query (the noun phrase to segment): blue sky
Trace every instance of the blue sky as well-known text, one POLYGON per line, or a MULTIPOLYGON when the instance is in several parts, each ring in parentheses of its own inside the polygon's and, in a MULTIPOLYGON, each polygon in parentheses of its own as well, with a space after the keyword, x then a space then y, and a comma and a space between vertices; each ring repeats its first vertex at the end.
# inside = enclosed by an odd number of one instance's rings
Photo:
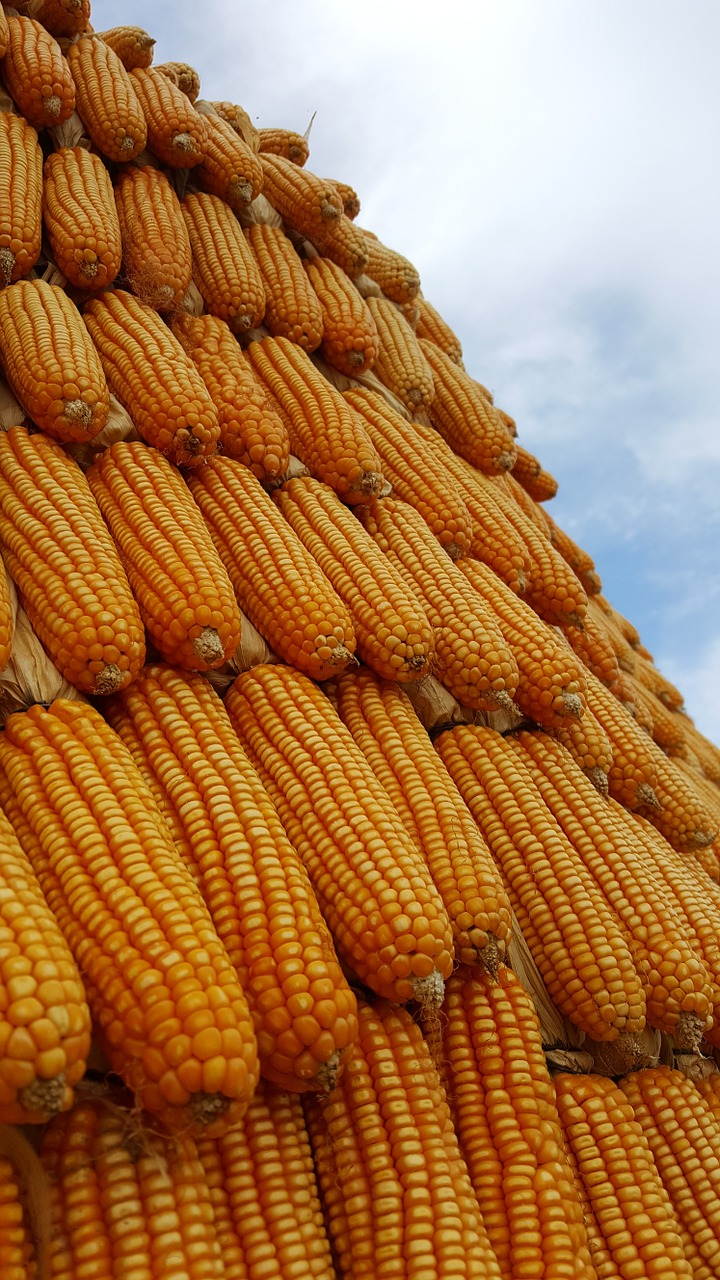
POLYGON ((445 315, 463 341, 466 365, 517 420, 520 438, 558 478, 560 488, 551 513, 594 556, 608 598, 635 623, 661 669, 679 686, 700 729, 720 743, 720 245, 720 76, 720 6, 713 0, 488 0, 484 1, 368 0, 356 7, 323 0, 274 0, 251 6, 216 0, 148 3, 93 0, 94 27, 152 22, 157 60, 190 60, 200 72, 203 96, 240 102, 259 126, 283 125, 303 131, 315 110, 309 168, 353 183, 363 203, 359 221, 416 263, 426 297, 445 315))

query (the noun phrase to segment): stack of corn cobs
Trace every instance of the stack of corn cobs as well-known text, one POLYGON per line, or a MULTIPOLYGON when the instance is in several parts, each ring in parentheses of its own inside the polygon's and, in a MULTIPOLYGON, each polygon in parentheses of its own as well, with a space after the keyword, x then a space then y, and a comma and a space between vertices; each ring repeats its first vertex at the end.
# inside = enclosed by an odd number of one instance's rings
POLYGON ((720 1277, 720 752, 698 732, 632 626, 605 600, 592 560, 546 513, 557 483, 516 439, 515 423, 463 364, 460 342, 428 301, 412 263, 358 226, 356 192, 307 168, 308 139, 284 129, 255 129, 240 105, 201 100, 198 73, 181 63, 153 64, 153 38, 136 27, 93 33, 87 0, 31 0, 0 13, 0 420, 0 652, 0 1274, 3 1280, 211 1280, 383 1280, 624 1280, 720 1277))

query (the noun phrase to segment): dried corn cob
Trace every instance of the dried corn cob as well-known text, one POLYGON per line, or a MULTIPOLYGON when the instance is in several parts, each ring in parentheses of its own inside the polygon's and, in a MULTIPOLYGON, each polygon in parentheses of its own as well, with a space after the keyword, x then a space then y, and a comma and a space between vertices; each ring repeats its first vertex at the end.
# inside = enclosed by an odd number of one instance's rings
POLYGON ((68 65, 55 40, 41 23, 32 18, 17 16, 8 19, 8 45, 2 68, 3 79, 20 112, 31 125, 38 129, 57 126, 67 120, 75 109, 75 84, 68 65))
POLYGON ((245 234, 263 283, 266 305, 264 316, 264 327, 274 336, 284 336, 310 353, 320 345, 323 333, 323 317, 320 302, 297 254, 291 242, 280 228, 260 223, 249 226, 245 234))
POLYGON ((149 166, 128 166, 121 171, 115 182, 115 198, 122 239, 124 269, 133 292, 145 303, 157 310, 167 312, 179 307, 188 289, 192 274, 192 255, 190 241, 176 193, 164 173, 149 166))
POLYGON ((706 1105, 720 1126, 720 1072, 716 1072, 706 1078, 698 1080, 696 1086, 706 1105))
POLYGON ((657 746, 668 756, 682 758, 687 756, 687 741, 684 722, 679 714, 672 711, 634 677, 627 673, 623 673, 631 693, 630 697, 633 706, 645 723, 650 725, 649 732, 657 746))
POLYGON ((67 38, 76 36, 87 29, 90 16, 90 0, 30 0, 16 6, 19 10, 29 13, 45 27, 54 36, 67 38))
POLYGON ((386 246, 375 237, 364 232, 365 247, 368 257, 365 273, 379 285, 386 297, 401 305, 414 299, 420 289, 420 279, 417 270, 405 257, 386 246))
POLYGON ((613 688, 617 683, 620 673, 616 654, 609 639, 606 629, 601 626, 592 610, 589 608, 583 620, 583 628, 569 628, 563 634, 566 641, 588 669, 608 688, 613 688))
POLYGON ((95 146, 102 154, 115 161, 130 161, 144 149, 147 141, 147 125, 132 79, 120 60, 108 44, 95 36, 84 36, 68 47, 67 58, 76 86, 77 109, 95 146))
POLYGON ((341 198, 345 215, 352 221, 358 216, 361 207, 359 197, 356 191, 348 184, 344 182, 333 179, 331 181, 341 198))
POLYGON ((672 712, 683 711, 683 696, 671 682, 657 669, 652 661, 646 658, 641 653, 636 653, 635 669, 634 676, 672 712))
POLYGON ((550 500, 556 495, 558 486, 557 480, 549 473, 545 471, 538 459, 522 446, 516 444, 516 457, 512 470, 512 475, 526 491, 532 499, 539 503, 550 500))
POLYGON ((277 808, 289 838, 302 857, 340 955, 364 983, 381 996, 400 1002, 414 998, 434 1006, 442 1001, 443 981, 452 970, 452 934, 449 919, 423 860, 358 747, 323 693, 305 676, 285 666, 259 666, 237 677, 227 696, 226 705, 234 727, 277 808))
POLYGON ((203 190, 225 200, 235 212, 240 212, 258 196, 263 188, 263 172, 259 159, 253 150, 223 118, 214 114, 204 117, 206 126, 202 160, 196 167, 193 177, 203 190))
POLYGON ((204 118, 195 111, 183 91, 156 68, 147 66, 134 68, 131 78, 147 121, 149 147, 162 163, 173 168, 190 168, 199 164, 204 158, 207 131, 204 118))
POLYGON ((596 718, 586 707, 580 720, 567 721, 561 726, 549 730, 551 736, 567 750, 599 793, 604 796, 608 796, 608 776, 612 763, 612 749, 609 738, 596 718))
POLYGON ((28 274, 40 256, 42 228, 42 186, 43 158, 36 131, 21 117, 0 111, 0 288, 8 285, 28 274))
POLYGON ((155 311, 125 291, 116 290, 86 303, 83 317, 99 353, 111 388, 129 413, 143 438, 176 463, 190 466, 200 464, 214 452, 219 434, 218 416, 205 385, 195 367, 155 311))
POLYGON ((45 895, 82 970, 95 1031, 111 1065, 136 1095, 139 1103, 170 1129, 218 1136, 242 1117, 258 1078, 257 1046, 246 1001, 233 967, 211 923, 203 899, 177 855, 152 798, 123 743, 95 710, 84 703, 57 699, 47 710, 39 705, 8 718, 0 746, 0 766, 13 797, 4 805, 27 851, 45 895))
POLYGON ((586 676, 586 698, 588 707, 598 720, 610 739, 613 757, 613 763, 608 776, 609 795, 632 810, 650 806, 658 809, 659 801, 654 789, 656 780, 656 764, 650 753, 650 741, 628 711, 589 670, 586 676))
POLYGON ((413 300, 413 305, 417 308, 418 318, 415 332, 418 339, 424 339, 434 343, 454 363, 462 366, 462 349, 460 341, 446 322, 429 302, 421 296, 416 296, 413 300))
POLYGON ((125 25, 95 33, 97 38, 102 40, 111 47, 129 73, 138 68, 148 68, 152 62, 154 46, 157 40, 140 27, 125 25))
POLYGON ((157 64, 157 68, 177 85, 193 104, 198 98, 200 93, 200 77, 196 70, 188 64, 171 60, 162 64, 157 64))
POLYGON ((692 784, 672 760, 668 759, 658 746, 651 740, 647 740, 645 745, 654 773, 652 785, 654 794, 658 802, 639 806, 641 811, 677 851, 692 853, 712 845, 720 833, 718 822, 718 809, 711 811, 705 807, 692 784))
POLYGON ((551 516, 546 512, 545 517, 548 528, 548 535, 553 546, 579 578, 589 596, 596 596, 601 590, 601 581, 592 558, 589 553, 583 550, 565 531, 561 530, 551 516))
POLYGON ((9 579, 4 563, 0 563, 0 673, 4 671, 11 658, 15 625, 14 616, 14 610, 10 595, 9 579))
POLYGON ((228 123, 251 148, 256 154, 259 149, 259 133, 252 123, 250 116, 242 107, 237 104, 226 101, 211 101, 209 105, 213 111, 228 123))
POLYGON ((327 222, 324 227, 318 227, 311 232, 305 232, 318 253, 331 261, 354 280, 366 270, 369 258, 366 238, 343 212, 337 220, 327 222))
POLYGON ((315 232, 323 232, 327 225, 338 221, 342 213, 342 202, 335 188, 309 171, 281 156, 261 151, 260 159, 263 175, 263 192, 285 222, 298 232, 312 239, 315 232))
POLYGON ((322 331, 321 353, 330 365, 349 376, 372 368, 377 357, 379 339, 375 323, 365 302, 344 271, 328 258, 318 256, 302 263, 320 304, 322 331))
MULTIPOLYGON (((35 1280, 42 1266, 47 1276, 49 1238, 41 1240, 35 1238, 28 1212, 30 1199, 26 1185, 28 1156, 36 1163, 33 1149, 19 1131, 6 1129, 0 1138, 3 1148, 9 1132, 12 1141, 18 1149, 14 1154, 17 1159, 7 1158, 10 1153, 0 1149, 0 1257, 7 1280, 35 1280), (44 1245, 44 1257, 40 1251, 44 1245)), ((44 1179, 40 1170, 41 1184, 33 1190, 45 1191, 44 1179)), ((0 38, 3 21, 0 17, 0 38)))
POLYGON ((472 380, 456 363, 431 341, 420 339, 419 344, 431 370, 435 388, 430 414, 433 424, 455 452, 475 467, 489 474, 506 471, 513 466, 515 455, 514 443, 496 409, 486 401, 472 380))
POLYGON ((192 249, 193 276, 208 311, 226 322, 235 333, 242 334, 258 326, 262 321, 266 304, 264 283, 256 261, 246 242, 238 221, 226 203, 217 196, 204 193, 187 195, 181 206, 192 249))
POLYGON ((544 539, 549 537, 547 518, 545 511, 527 492, 510 471, 506 473, 492 477, 494 484, 514 502, 537 529, 544 539))
POLYGON ((429 411, 434 400, 435 392, 433 373, 426 356, 405 317, 389 299, 370 296, 366 304, 375 322, 379 337, 379 349, 374 370, 380 379, 411 413, 429 411))
POLYGON ((43 218, 57 266, 74 286, 82 290, 97 290, 111 284, 120 270, 122 255, 121 233, 110 176, 100 157, 80 147, 64 147, 49 156, 45 162, 43 177, 43 218))
POLYGON ((240 606, 279 656, 318 681, 343 671, 352 658, 356 640, 349 610, 251 472, 233 459, 216 458, 189 479, 190 490, 203 515, 221 559, 231 579, 240 606))
POLYGON ((263 128, 258 130, 259 146, 260 153, 277 155, 301 167, 306 163, 309 156, 309 146, 305 137, 294 131, 280 128, 263 128))
POLYGON ((62 289, 38 279, 18 281, 0 294, 0 356, 8 382, 27 414, 38 427, 55 438, 64 441, 91 440, 106 424, 109 412, 109 392, 100 361, 76 308, 62 289))
POLYGON ((4 57, 7 51, 9 42, 9 37, 8 18, 3 8, 0 14, 0 58, 4 57))
POLYGON ((367 501, 380 492, 384 484, 379 457, 364 428, 362 420, 316 369, 304 351, 285 338, 268 338, 250 344, 247 353, 253 368, 276 399, 288 421, 291 449, 317 478, 327 483, 349 504, 367 501))

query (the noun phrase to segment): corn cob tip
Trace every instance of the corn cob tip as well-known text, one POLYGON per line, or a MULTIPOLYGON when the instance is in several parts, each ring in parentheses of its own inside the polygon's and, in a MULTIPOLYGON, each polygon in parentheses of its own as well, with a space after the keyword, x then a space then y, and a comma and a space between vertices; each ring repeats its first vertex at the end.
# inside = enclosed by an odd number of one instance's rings
POLYGON ((488 941, 484 947, 478 951, 477 958, 477 964, 485 970, 492 978, 497 979, 500 960, 500 950, 498 946, 497 940, 491 932, 488 936, 488 941))
POLYGON ((381 473, 373 471, 362 471, 358 484, 353 486, 355 490, 371 497, 376 497, 383 496, 383 489, 385 485, 385 480, 381 473))
POLYGON ((330 666, 338 668, 341 672, 350 666, 359 665, 358 660, 352 652, 344 644, 339 644, 334 647, 331 653, 329 660, 330 666))
POLYGON ((503 710, 510 714, 517 716, 521 715, 519 709, 510 696, 505 690, 497 691, 493 690, 489 690, 486 695, 487 701, 493 704, 493 708, 503 710))
POLYGON ((654 790, 649 784, 642 783, 637 786, 636 797, 637 803, 657 810, 662 808, 661 804, 654 790))
POLYGON ((10 284, 15 264, 15 256, 11 249, 4 247, 0 249, 0 276, 3 287, 10 284))
POLYGON ((513 454, 510 452, 501 452, 495 459, 497 471, 506 472, 511 470, 514 464, 515 459, 513 454))
POLYGON ((592 768, 584 770, 586 775, 598 792, 606 797, 609 793, 608 776, 598 765, 592 768))
POLYGON ((200 634, 192 642, 192 648, 197 657, 201 659, 204 664, 209 665, 222 662, 224 657, 223 645, 218 631, 212 627, 205 627, 200 634))
POLYGON ((341 1059, 341 1055, 339 1050, 335 1049, 329 1059, 318 1067, 317 1074, 317 1079, 323 1094, 329 1094, 336 1086, 340 1071, 341 1059))
POLYGON ((576 694, 563 691, 562 697, 564 713, 567 716, 578 719, 582 717, 583 706, 581 698, 576 694))
POLYGON ((231 1104, 231 1099, 220 1093, 210 1094, 200 1091, 191 1096, 188 1106, 188 1110, 194 1123, 199 1126, 208 1126, 221 1117, 231 1104))
POLYGON ((675 1052, 683 1052, 694 1054, 698 1053, 705 1028, 705 1021, 693 1012, 683 1011, 680 1015, 675 1029, 673 1033, 673 1047, 675 1052))
POLYGON ((438 970, 434 969, 429 975, 422 977, 415 976, 410 979, 414 998, 423 1009, 439 1009, 444 999, 445 985, 443 978, 438 970))
POLYGON ((63 1108, 63 1103, 66 1097, 67 1087, 65 1077, 62 1073, 52 1079, 44 1079, 36 1078, 20 1092, 19 1099, 21 1106, 29 1113, 33 1113, 50 1118, 60 1112, 63 1108))
POLYGON ((128 673, 122 671, 114 662, 106 665, 102 671, 96 676, 93 689, 93 694, 104 696, 110 695, 118 691, 126 681, 128 673))

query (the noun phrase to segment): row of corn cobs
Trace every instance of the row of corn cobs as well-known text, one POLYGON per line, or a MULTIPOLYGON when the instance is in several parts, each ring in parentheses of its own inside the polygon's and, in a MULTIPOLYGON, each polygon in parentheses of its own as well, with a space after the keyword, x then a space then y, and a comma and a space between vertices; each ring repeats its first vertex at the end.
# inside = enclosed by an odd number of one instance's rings
POLYGON ((134 27, 90 35, 88 0, 33 0, 0 16, 1 75, 9 96, 0 120, 0 356, 8 384, 0 406, 0 544, 10 580, 2 600, 0 702, 7 717, 0 745, 0 1120, 0 1272, 5 1277, 363 1278, 720 1276, 720 1096, 712 1056, 720 1041, 720 753, 697 732, 631 626, 603 599, 593 563, 544 511, 557 485, 515 438, 515 424, 464 369, 459 341, 421 294, 413 265, 356 226, 356 193, 307 171, 308 140, 283 130, 255 130, 240 106, 200 101, 198 74, 178 63, 152 67, 153 39, 134 27), (32 635, 39 637, 67 696, 46 703, 47 670, 32 635), (239 644, 251 621, 268 646, 259 665, 239 644), (14 1125, 46 1122, 35 1155, 14 1125), (545 1056, 558 1038, 583 1050, 545 1056))

